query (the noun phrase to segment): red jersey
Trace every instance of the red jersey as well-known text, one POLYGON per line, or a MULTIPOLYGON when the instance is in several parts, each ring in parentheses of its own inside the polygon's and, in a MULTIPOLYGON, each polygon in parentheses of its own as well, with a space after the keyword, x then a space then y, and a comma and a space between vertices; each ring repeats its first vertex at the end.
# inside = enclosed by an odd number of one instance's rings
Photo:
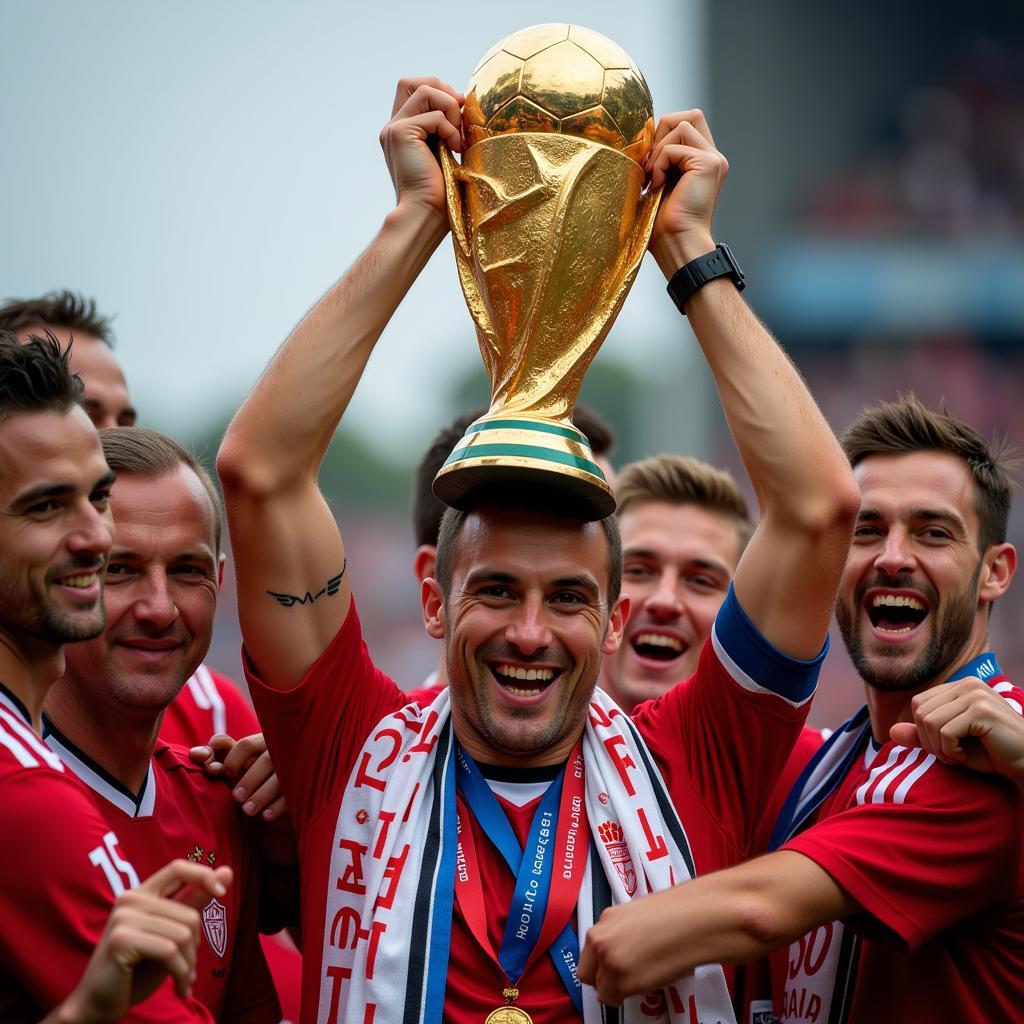
POLYGON ((186 747, 206 744, 214 734, 226 734, 237 740, 262 731, 253 709, 237 684, 227 677, 201 665, 185 684, 179 694, 166 710, 160 731, 161 741, 186 747))
MULTIPOLYGON (((116 895, 137 879, 136 869, 119 841, 119 834, 100 814, 90 794, 32 730, 28 713, 21 702, 0 685, 0 800, 4 840, 0 851, 0 975, 0 1019, 6 1024, 32 1024, 64 999, 78 983, 105 927, 116 895)), ((209 1011, 195 998, 179 999, 169 980, 148 999, 134 1007, 124 1019, 135 1024, 213 1024, 209 1011)))
POLYGON ((1009 780, 943 764, 919 748, 908 748, 889 742, 879 748, 869 739, 865 749, 818 811, 813 825, 783 845, 816 861, 863 909, 864 913, 817 929, 772 957, 776 1012, 783 1021, 877 1022, 881 1019, 910 1023, 933 1024, 938 1021, 985 1022, 1018 1020, 1024 1000, 1024 796, 1009 780))
POLYGON ((133 794, 48 722, 44 722, 45 743, 90 790, 108 828, 120 838, 120 849, 133 866, 130 872, 104 863, 112 886, 131 887, 177 857, 213 866, 228 865, 234 870, 234 882, 224 897, 211 899, 201 911, 202 927, 192 994, 218 1019, 240 1024, 276 1024, 282 1017, 259 940, 260 867, 246 821, 223 782, 207 777, 200 767, 190 761, 186 749, 158 744, 140 793, 133 794))
MULTIPOLYGON (((800 732, 821 659, 801 663, 784 657, 762 639, 732 597, 725 604, 690 683, 638 708, 634 719, 659 766, 687 834, 699 873, 738 863, 745 856, 785 758, 800 732)), ((304 943, 303 1022, 317 1021, 325 931, 325 909, 337 816, 362 743, 381 719, 408 703, 407 694, 373 665, 362 638, 355 605, 334 640, 296 689, 280 693, 260 683, 246 662, 250 687, 299 836, 304 943)), ((499 967, 477 946, 456 902, 453 917, 444 1020, 450 1024, 477 1024, 502 1002, 501 993, 507 982, 499 967)), ((536 958, 521 983, 518 1004, 538 1024, 559 1024, 579 1018, 549 956, 536 958)), ((488 902, 488 932, 500 943, 515 881, 500 855, 473 820, 484 891, 494 895, 488 902)), ((520 807, 498 795, 516 833, 523 839, 536 806, 536 799, 520 807)))

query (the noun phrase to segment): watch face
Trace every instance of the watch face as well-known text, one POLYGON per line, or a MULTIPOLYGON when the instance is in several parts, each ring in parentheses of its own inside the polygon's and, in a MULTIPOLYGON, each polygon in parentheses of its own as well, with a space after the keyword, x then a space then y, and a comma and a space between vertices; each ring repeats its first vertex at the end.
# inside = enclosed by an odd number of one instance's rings
POLYGON ((719 247, 723 252, 731 265, 735 273, 741 281, 744 280, 745 276, 734 256, 730 247, 725 243, 720 243, 719 247))

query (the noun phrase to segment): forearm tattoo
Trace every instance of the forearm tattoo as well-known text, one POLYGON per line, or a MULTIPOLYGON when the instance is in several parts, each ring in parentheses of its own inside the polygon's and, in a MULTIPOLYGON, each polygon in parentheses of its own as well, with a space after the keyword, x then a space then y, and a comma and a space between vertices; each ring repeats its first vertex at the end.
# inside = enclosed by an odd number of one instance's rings
POLYGON ((308 591, 302 596, 271 591, 265 591, 271 596, 283 607, 290 608, 314 603, 323 596, 331 597, 336 595, 340 590, 341 582, 347 567, 347 557, 341 570, 338 574, 328 579, 324 587, 314 594, 308 591))

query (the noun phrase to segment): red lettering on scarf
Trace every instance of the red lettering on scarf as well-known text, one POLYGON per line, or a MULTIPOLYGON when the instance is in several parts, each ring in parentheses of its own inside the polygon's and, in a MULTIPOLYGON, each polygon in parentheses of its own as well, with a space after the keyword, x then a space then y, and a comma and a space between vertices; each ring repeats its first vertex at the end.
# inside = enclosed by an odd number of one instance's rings
POLYGON ((368 980, 373 979, 374 973, 375 959, 380 939, 387 929, 387 924, 380 921, 375 921, 371 925, 369 930, 360 929, 357 933, 358 939, 370 941, 366 962, 366 976, 368 980))
POLYGON ((429 754, 433 749, 437 741, 437 734, 430 735, 438 719, 437 711, 431 711, 425 720, 421 734, 422 737, 429 737, 429 739, 421 739, 418 743, 410 747, 408 754, 419 753, 429 754))
POLYGON ((351 969, 345 967, 329 966, 326 970, 327 975, 333 983, 332 987, 328 1018, 329 1024, 337 1024, 340 1005, 342 983, 351 978, 351 969))
POLYGON ((374 913, 380 908, 391 909, 410 849, 410 844, 406 844, 401 853, 394 857, 389 858, 387 866, 384 872, 384 877, 387 881, 386 887, 381 892, 374 904, 374 913))
POLYGON ((420 783, 417 782, 411 795, 402 819, 403 823, 407 823, 409 819, 414 802, 420 787, 420 783))
POLYGON ((628 753, 623 756, 618 752, 617 747, 626 745, 627 739, 620 735, 615 735, 603 741, 605 747, 614 764, 617 771, 629 796, 636 796, 636 792, 626 771, 631 768, 636 769, 636 764, 628 753))
POLYGON ((367 769, 371 760, 371 755, 369 751, 364 751, 361 758, 354 784, 355 788, 360 788, 365 785, 369 786, 383 792, 386 787, 385 781, 381 779, 368 774, 367 769))
POLYGON ((405 728, 417 733, 421 730, 422 724, 418 718, 410 719, 406 719, 402 711, 394 712, 392 717, 399 721, 405 728))
POLYGON ((654 834, 649 823, 644 808, 640 807, 636 812, 648 843, 648 850, 644 852, 649 861, 653 861, 668 855, 667 845, 663 836, 654 834))
POLYGON ((361 895, 366 895, 362 864, 362 858, 367 852, 368 848, 364 845, 351 840, 341 839, 338 844, 339 849, 343 850, 350 854, 351 861, 342 874, 336 881, 336 886, 339 890, 361 895))
POLYGON ((390 826, 396 817, 395 813, 382 810, 379 813, 379 821, 381 826, 378 832, 377 840, 372 855, 374 859, 379 859, 382 855, 386 842, 390 826))
POLYGON ((361 923, 360 914, 353 908, 342 907, 337 913, 332 921, 330 935, 331 944, 340 949, 350 946, 354 948, 361 923), (342 928, 340 936, 336 935, 340 924, 342 928), (350 931, 350 925, 352 938, 350 943, 349 939, 350 931))

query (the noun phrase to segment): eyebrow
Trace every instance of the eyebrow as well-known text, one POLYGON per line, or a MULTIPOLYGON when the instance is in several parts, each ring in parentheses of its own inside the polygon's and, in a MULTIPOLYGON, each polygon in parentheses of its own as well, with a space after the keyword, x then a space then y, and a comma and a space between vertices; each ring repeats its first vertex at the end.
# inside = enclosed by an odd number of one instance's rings
MULTIPOLYGON (((49 498, 64 497, 75 493, 76 489, 72 484, 44 484, 24 492, 16 497, 12 503, 13 508, 33 504, 38 501, 49 498)), ((108 471, 91 486, 90 493, 100 488, 112 486, 116 479, 116 474, 112 471, 108 471)))
MULTIPOLYGON (((717 560, 704 558, 693 558, 686 560, 685 564, 691 567, 708 570, 720 573, 726 576, 731 576, 731 571, 726 564, 717 560)), ((623 550, 623 558, 636 557, 651 559, 658 559, 660 554, 652 549, 630 547, 623 550)))
POLYGON ((556 589, 567 588, 576 588, 584 590, 595 597, 600 597, 600 588, 595 580, 588 574, 579 574, 559 578, 553 581, 551 585, 556 589))

